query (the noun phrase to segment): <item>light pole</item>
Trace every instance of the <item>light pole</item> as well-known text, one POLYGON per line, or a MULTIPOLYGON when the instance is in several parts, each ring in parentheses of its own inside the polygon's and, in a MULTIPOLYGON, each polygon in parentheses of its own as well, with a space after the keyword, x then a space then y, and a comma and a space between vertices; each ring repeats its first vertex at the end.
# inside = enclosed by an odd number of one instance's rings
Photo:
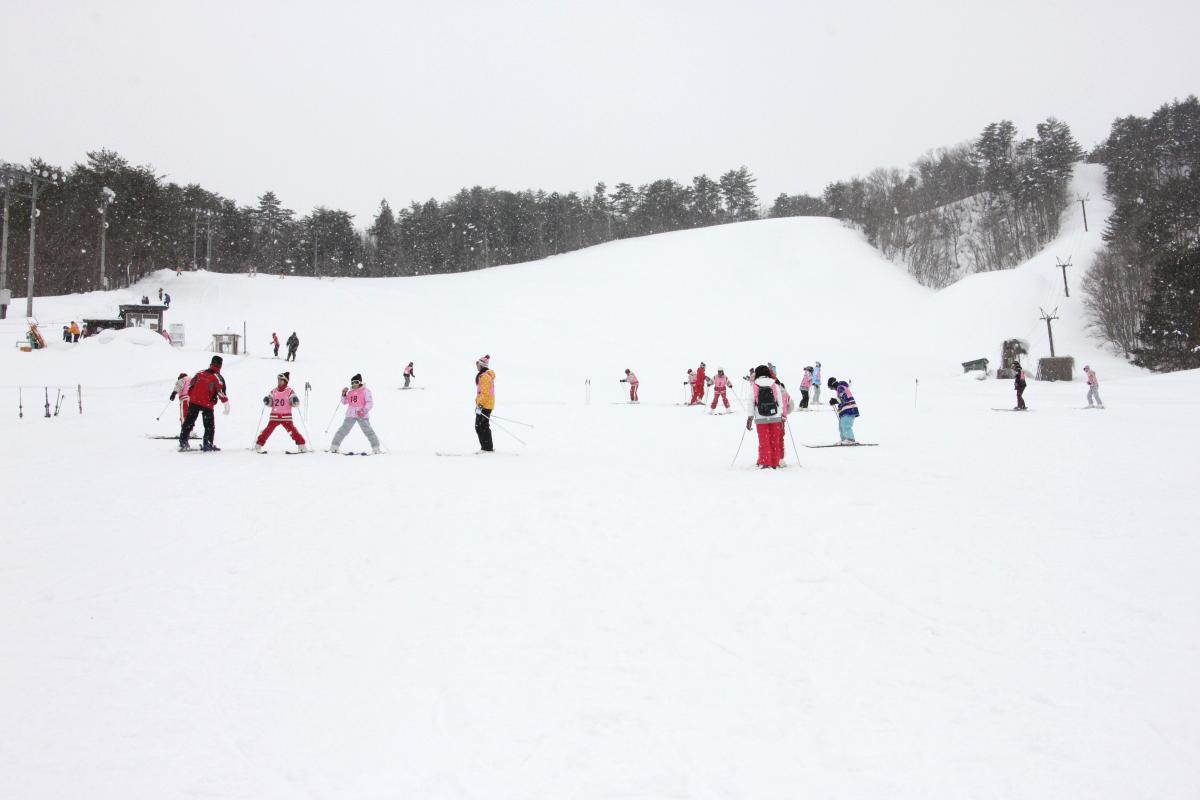
POLYGON ((65 179, 61 171, 44 168, 32 168, 28 169, 4 163, 0 168, 0 181, 3 185, 5 194, 3 230, 2 239, 3 253, 0 257, 0 297, 5 301, 1 306, 6 308, 10 296, 7 286, 7 230, 9 197, 13 192, 13 187, 20 183, 27 183, 30 187, 30 194, 16 193, 22 197, 28 197, 31 201, 30 211, 29 246, 26 305, 26 317, 33 318, 33 297, 35 281, 36 231, 36 221, 39 214, 37 207, 37 198, 42 185, 58 185, 65 179))
POLYGON ((214 210, 195 207, 191 209, 194 219, 192 266, 194 272, 197 266, 197 246, 199 235, 199 228, 201 224, 206 225, 206 253, 205 258, 206 270, 211 271, 212 227, 212 219, 216 214, 214 210))
POLYGON ((107 207, 115 201, 116 193, 106 186, 101 189, 99 212, 101 216, 100 227, 100 268, 99 273, 101 290, 107 290, 107 280, 105 272, 106 232, 108 225, 106 218, 107 207))

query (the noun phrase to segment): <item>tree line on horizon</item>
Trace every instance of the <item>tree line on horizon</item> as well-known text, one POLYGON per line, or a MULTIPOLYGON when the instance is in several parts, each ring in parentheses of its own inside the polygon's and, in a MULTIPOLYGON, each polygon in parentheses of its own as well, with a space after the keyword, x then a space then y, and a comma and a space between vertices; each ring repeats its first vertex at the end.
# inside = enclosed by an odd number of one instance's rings
MULTIPOLYGON (((300 217, 271 191, 264 192, 254 205, 242 205, 195 184, 179 186, 109 150, 96 150, 64 172, 65 180, 39 196, 37 291, 59 294, 99 289, 100 191, 107 186, 117 194, 107 211, 106 248, 109 285, 125 285, 158 268, 199 267, 227 273, 256 271, 311 276, 410 276, 459 272, 538 259, 618 239, 771 217, 830 216, 856 228, 887 257, 901 260, 919 282, 940 289, 972 271, 1012 268, 1034 254, 1057 234, 1071 172, 1083 153, 1066 123, 1050 118, 1036 126, 1036 135, 1021 139, 1011 121, 989 123, 973 141, 928 152, 906 169, 879 168, 864 177, 830 183, 820 196, 781 193, 767 209, 760 207, 754 174, 744 165, 714 179, 702 174, 685 183, 663 178, 643 185, 598 183, 590 193, 504 190, 476 185, 442 201, 430 199, 394 211, 386 199, 364 230, 347 211, 320 207, 300 217)), ((1099 336, 1139 363, 1159 370, 1200 365, 1197 241, 1200 228, 1200 110, 1195 96, 1160 107, 1149 119, 1132 116, 1115 120, 1109 137, 1087 157, 1108 167, 1107 190, 1116 207, 1105 234, 1106 246, 1084 288, 1093 324, 1099 336)), ((29 201, 14 194, 10 207, 9 284, 15 296, 23 296, 29 201)), ((32 167, 55 170, 56 166, 35 158, 32 167)))

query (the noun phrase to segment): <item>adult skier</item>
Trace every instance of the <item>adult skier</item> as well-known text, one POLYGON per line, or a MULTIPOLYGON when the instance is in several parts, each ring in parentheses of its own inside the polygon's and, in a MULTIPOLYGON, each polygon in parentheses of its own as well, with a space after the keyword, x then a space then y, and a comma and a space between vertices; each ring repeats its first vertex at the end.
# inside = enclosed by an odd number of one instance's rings
POLYGON ((1087 377, 1088 392, 1087 395, 1088 408, 1092 408, 1094 400, 1096 407, 1103 409, 1104 405, 1099 394, 1099 382, 1095 372, 1087 364, 1082 368, 1087 377))
POLYGON ((1017 404, 1014 410, 1028 410, 1023 398, 1023 394, 1026 388, 1027 384, 1025 373, 1019 361, 1014 360, 1012 367, 1014 371, 1014 388, 1016 392, 1017 400, 1017 404))
POLYGON ((809 400, 810 390, 813 385, 813 367, 807 365, 804 369, 804 373, 800 387, 801 395, 801 401, 798 408, 805 409, 809 407, 809 400))
POLYGON ((297 333, 293 331, 286 341, 288 352, 285 360, 294 362, 296 358, 296 354, 300 343, 297 333))
POLYGON ((371 445, 373 455, 381 454, 380 442, 369 421, 369 415, 373 405, 373 398, 370 390, 364 386, 361 374, 355 374, 350 380, 350 387, 341 389, 341 403, 347 406, 345 419, 335 434, 329 449, 329 453, 339 453, 341 443, 357 423, 360 427, 371 445))
POLYGON ((710 410, 715 411, 719 400, 723 401, 725 409, 729 410, 730 406, 727 395, 730 385, 729 379, 724 372, 723 368, 719 368, 716 377, 712 380, 712 384, 714 392, 710 410))
POLYGON ((403 388, 407 389, 410 388, 410 381, 415 377, 414 366, 413 362, 408 362, 408 363, 403 372, 404 384, 403 388))
POLYGON ((812 377, 812 397, 811 401, 814 406, 820 403, 820 394, 822 386, 821 377, 821 361, 815 361, 812 377))
POLYGON ((639 382, 637 376, 630 369, 626 368, 624 378, 620 379, 620 382, 624 382, 629 385, 630 399, 630 403, 638 403, 638 390, 639 382))
POLYGON ((827 387, 836 392, 836 398, 830 398, 829 405, 836 406, 840 435, 840 445, 857 445, 853 431, 853 424, 860 414, 856 401, 849 387, 849 381, 840 381, 835 377, 831 376, 827 382, 827 387))
POLYGON ((272 337, 271 344, 273 348, 273 354, 277 359, 280 346, 280 342, 276 332, 272 332, 272 337))
POLYGON ((263 404, 271 409, 268 424, 256 439, 255 450, 259 453, 265 453, 264 445, 277 426, 281 427, 290 434, 300 453, 308 452, 305 440, 293 423, 293 408, 300 404, 300 399, 294 390, 289 386, 290 372, 284 371, 277 376, 277 386, 263 398, 263 404))
POLYGON ((170 396, 170 400, 179 400, 180 419, 181 427, 187 416, 189 405, 188 390, 188 378, 187 373, 180 373, 178 376, 170 396))
POLYGON ((217 401, 223 403, 223 413, 229 415, 230 408, 227 393, 227 384, 221 373, 223 358, 216 354, 211 360, 209 367, 192 378, 188 386, 189 409, 182 425, 179 440, 180 450, 191 450, 189 439, 197 418, 202 416, 204 429, 201 451, 219 451, 214 444, 215 430, 214 408, 217 401))
POLYGON ((495 385, 496 373, 490 369, 490 355, 485 355, 476 361, 477 372, 475 379, 476 390, 475 403, 475 428, 482 452, 493 452, 493 442, 490 427, 490 417, 495 407, 495 385))
POLYGON ((771 376, 770 370, 765 364, 755 368, 750 397, 751 413, 747 418, 746 429, 750 430, 756 424, 759 443, 758 465, 760 469, 777 469, 783 456, 782 441, 783 413, 783 400, 781 388, 771 376))
POLYGON ((692 393, 691 404, 702 404, 707 384, 713 382, 706 375, 706 365, 702 361, 695 373, 694 380, 692 387, 692 393))

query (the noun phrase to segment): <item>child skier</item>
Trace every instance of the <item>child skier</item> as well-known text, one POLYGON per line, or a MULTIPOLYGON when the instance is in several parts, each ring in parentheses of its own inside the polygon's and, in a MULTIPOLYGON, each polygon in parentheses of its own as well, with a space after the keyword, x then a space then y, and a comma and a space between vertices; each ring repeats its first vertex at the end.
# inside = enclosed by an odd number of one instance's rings
POLYGON ((811 401, 814 406, 820 403, 820 394, 822 386, 821 379, 821 361, 814 361, 815 366, 812 375, 812 397, 811 401))
POLYGON ((829 399, 829 404, 837 407, 840 436, 840 445, 857 445, 853 431, 853 424, 860 414, 854 397, 847 381, 840 381, 831 375, 827 382, 827 387, 836 392, 837 397, 829 399))
POLYGON ((783 401, 782 392, 776 381, 771 377, 770 370, 766 365, 759 365, 754 372, 754 380, 751 385, 751 414, 747 417, 746 429, 750 431, 752 424, 757 425, 759 445, 758 465, 760 469, 777 469, 783 456, 781 431, 783 424, 783 401))
POLYGON ((695 373, 692 388, 692 393, 691 404, 702 404, 707 384, 712 382, 711 379, 706 378, 706 365, 702 361, 695 373))
POLYGON ((1019 361, 1014 361, 1012 367, 1014 371, 1014 388, 1016 392, 1017 400, 1017 406, 1012 410, 1028 410, 1023 397, 1023 393, 1027 385, 1026 377, 1019 361))
POLYGON ((804 369, 804 375, 800 386, 801 398, 799 408, 804 409, 809 408, 809 398, 810 390, 813 385, 813 375, 814 371, 812 366, 806 366, 804 369))
POLYGON ((341 403, 347 406, 346 417, 333 438, 329 453, 339 453, 341 443, 357 422, 371 445, 373 455, 381 454, 380 443, 369 421, 369 415, 373 405, 373 398, 370 390, 364 386, 361 374, 355 374, 350 381, 350 387, 341 389, 341 403))
POLYGON ((280 342, 276 332, 272 332, 272 337, 271 344, 273 348, 273 354, 277 359, 280 346, 280 342))
POLYGON ((180 410, 180 423, 183 424, 187 416, 189 406, 188 389, 188 378, 187 373, 179 373, 172 392, 170 396, 170 400, 174 400, 178 397, 180 410))
POLYGON ((476 391, 475 402, 475 428, 482 452, 493 452, 493 442, 490 427, 490 417, 495 407, 495 385, 496 373, 490 369, 490 355, 485 355, 476 361, 477 372, 475 378, 476 391))
POLYGON ((1082 368, 1087 377, 1088 390, 1087 397, 1088 408, 1092 408, 1094 399, 1096 407, 1103 409, 1104 405, 1101 399, 1098 391, 1099 387, 1099 382, 1095 372, 1087 364, 1082 368))
POLYGON ((694 398, 695 390, 695 371, 689 368, 687 374, 687 379, 684 384, 688 387, 687 392, 688 392, 689 402, 694 398))
POLYGON ((403 372, 404 384, 403 388, 407 389, 410 388, 410 381, 415 377, 414 366, 413 362, 408 362, 408 363, 403 372))
POLYGON ((625 378, 620 379, 620 382, 625 382, 629 385, 630 399, 630 403, 638 403, 638 390, 639 382, 637 376, 630 369, 625 368, 625 378))
POLYGON ((220 401, 224 407, 223 414, 229 414, 230 408, 227 396, 227 384, 220 373, 223 363, 222 357, 216 354, 211 360, 209 367, 192 378, 188 386, 189 409, 182 425, 179 439, 180 451, 191 450, 189 439, 197 418, 202 416, 204 428, 201 450, 208 452, 220 450, 214 445, 215 431, 215 421, 214 410, 216 402, 220 401))
POLYGON ((725 374, 723 368, 718 368, 717 374, 712 382, 714 393, 710 411, 715 411, 719 400, 723 401, 725 409, 730 409, 730 404, 728 400, 727 393, 730 387, 730 382, 728 378, 725 374))
POLYGON ((256 439, 255 452, 265 453, 264 445, 276 427, 283 427, 291 436, 301 453, 308 452, 305 440, 293 423, 293 408, 300 404, 300 400, 296 393, 289 385, 290 373, 285 371, 277 375, 277 387, 263 398, 263 404, 271 409, 268 424, 256 439))

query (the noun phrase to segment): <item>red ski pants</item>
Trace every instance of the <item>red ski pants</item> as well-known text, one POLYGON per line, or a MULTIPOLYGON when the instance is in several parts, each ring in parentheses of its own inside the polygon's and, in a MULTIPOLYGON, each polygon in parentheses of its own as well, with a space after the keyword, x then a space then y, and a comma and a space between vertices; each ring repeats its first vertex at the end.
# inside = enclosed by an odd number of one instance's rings
POLYGON ((276 427, 283 427, 291 436, 294 442, 298 445, 304 445, 306 442, 291 420, 271 418, 266 427, 259 436, 256 443, 260 446, 264 445, 276 427))
POLYGON ((638 402, 638 384, 630 384, 629 388, 630 390, 630 402, 638 402))
POLYGON ((705 384, 700 381, 696 381, 692 387, 692 397, 690 402, 693 404, 702 403, 705 392, 705 384))
POLYGON ((759 455, 757 463, 761 466, 772 467, 778 467, 779 463, 783 456, 783 423, 779 422, 772 423, 758 423, 757 428, 759 443, 759 455))
POLYGON ((727 398, 727 389, 714 389, 714 395, 711 408, 715 410, 718 404, 718 400, 722 400, 726 409, 730 408, 730 404, 727 398))

